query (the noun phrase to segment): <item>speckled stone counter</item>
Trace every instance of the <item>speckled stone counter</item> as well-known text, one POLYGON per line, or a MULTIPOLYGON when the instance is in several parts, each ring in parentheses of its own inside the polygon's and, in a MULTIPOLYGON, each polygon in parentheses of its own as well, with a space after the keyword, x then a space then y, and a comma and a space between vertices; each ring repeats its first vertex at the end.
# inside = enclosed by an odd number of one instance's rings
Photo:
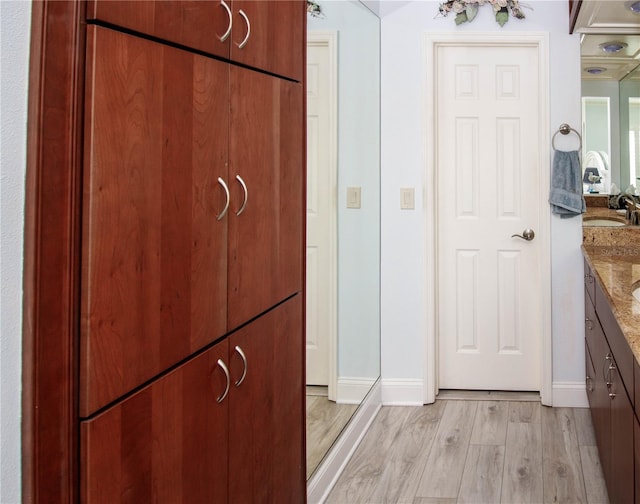
POLYGON ((640 364, 640 302, 631 293, 640 286, 640 228, 626 229, 600 230, 604 236, 594 241, 605 242, 608 236, 611 240, 607 246, 583 244, 583 252, 588 262, 594 270, 612 309, 614 315, 634 354, 636 361, 640 364))

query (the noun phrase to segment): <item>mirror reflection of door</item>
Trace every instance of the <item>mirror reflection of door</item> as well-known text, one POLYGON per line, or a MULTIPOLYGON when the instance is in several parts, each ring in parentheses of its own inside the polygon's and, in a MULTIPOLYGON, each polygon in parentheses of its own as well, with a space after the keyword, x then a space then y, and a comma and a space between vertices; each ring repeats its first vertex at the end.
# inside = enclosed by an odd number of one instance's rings
POLYGON ((307 43, 307 277, 306 364, 306 386, 326 387, 329 398, 334 399, 335 373, 337 290, 337 266, 336 227, 337 157, 336 153, 337 135, 337 103, 335 47, 337 36, 335 32, 309 32, 307 43))

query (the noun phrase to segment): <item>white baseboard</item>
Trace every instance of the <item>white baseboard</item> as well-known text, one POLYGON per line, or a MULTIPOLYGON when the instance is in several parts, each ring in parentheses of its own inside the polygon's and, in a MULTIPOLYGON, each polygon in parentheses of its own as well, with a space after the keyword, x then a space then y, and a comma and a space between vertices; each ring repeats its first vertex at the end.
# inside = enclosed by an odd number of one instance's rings
POLYGON ((381 406, 381 388, 380 381, 377 381, 367 396, 319 466, 308 481, 307 488, 307 504, 322 504, 326 498, 359 444, 379 410, 381 406))
POLYGON ((552 383, 553 402, 552 407, 567 407, 584 408, 589 407, 585 386, 585 382, 562 382, 556 381, 552 383))
POLYGON ((360 404, 369 392, 377 379, 352 377, 338 377, 337 388, 336 403, 341 404, 360 404))
POLYGON ((424 403, 424 384, 423 380, 409 379, 405 380, 399 379, 387 379, 382 381, 382 405, 405 406, 422 406, 424 403))

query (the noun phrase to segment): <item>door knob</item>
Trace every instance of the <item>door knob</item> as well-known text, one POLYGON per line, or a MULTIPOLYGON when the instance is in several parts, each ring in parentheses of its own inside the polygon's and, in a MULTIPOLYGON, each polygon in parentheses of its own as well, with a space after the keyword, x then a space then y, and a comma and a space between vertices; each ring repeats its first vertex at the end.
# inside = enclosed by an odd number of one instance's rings
POLYGON ((516 237, 529 241, 533 240, 535 236, 535 233, 532 229, 528 228, 524 230, 522 235, 515 234, 510 237, 516 237))

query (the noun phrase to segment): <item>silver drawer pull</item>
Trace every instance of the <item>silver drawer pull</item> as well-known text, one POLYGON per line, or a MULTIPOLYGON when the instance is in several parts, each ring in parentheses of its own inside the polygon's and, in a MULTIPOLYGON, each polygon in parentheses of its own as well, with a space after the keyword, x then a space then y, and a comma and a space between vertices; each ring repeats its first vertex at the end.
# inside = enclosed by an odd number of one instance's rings
POLYGON ((225 192, 226 197, 226 201, 225 205, 223 209, 217 217, 217 220, 220 221, 226 214, 228 210, 230 201, 230 196, 229 189, 227 185, 221 177, 218 177, 218 181, 219 183, 223 188, 225 192))
POLYGON ((241 185, 243 189, 244 193, 244 197, 243 202, 240 208, 236 213, 237 216, 241 215, 245 209, 248 199, 248 190, 246 185, 243 179, 238 175, 236 175, 236 178, 241 185))
POLYGON ((238 44, 238 48, 241 49, 246 45, 249 39, 251 32, 251 25, 249 20, 247 16, 244 11, 240 8, 239 13, 243 18, 245 21, 247 28, 247 32, 245 38, 238 44))
POLYGON ((243 372, 240 378, 235 382, 235 386, 238 387, 242 384, 245 379, 247 372, 247 361, 246 356, 243 351, 239 346, 235 346, 235 352, 237 352, 240 356, 243 362, 243 366, 244 366, 243 372))
POLYGON ((224 0, 221 0, 221 5, 223 6, 227 13, 228 17, 228 25, 227 29, 224 34, 218 39, 222 42, 223 42, 228 38, 232 30, 232 14, 231 10, 224 0))
POLYGON ((221 403, 227 396, 230 388, 230 376, 229 371, 225 363, 220 359, 218 359, 217 364, 223 371, 226 377, 226 384, 224 392, 216 399, 217 403, 221 403))

